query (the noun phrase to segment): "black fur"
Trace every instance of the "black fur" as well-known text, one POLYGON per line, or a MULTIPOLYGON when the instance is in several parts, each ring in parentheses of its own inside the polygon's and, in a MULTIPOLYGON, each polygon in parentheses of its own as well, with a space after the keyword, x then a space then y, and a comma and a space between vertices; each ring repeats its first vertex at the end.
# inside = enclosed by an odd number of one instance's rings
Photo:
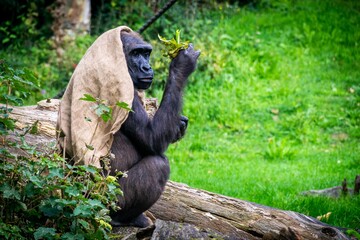
POLYGON ((152 222, 142 213, 153 205, 159 198, 163 191, 170 174, 169 162, 164 153, 170 144, 180 139, 185 133, 187 127, 188 119, 180 115, 182 108, 182 94, 189 75, 195 70, 197 59, 200 53, 194 50, 192 45, 186 50, 182 50, 176 58, 172 60, 169 70, 169 74, 162 100, 158 110, 152 119, 149 118, 137 94, 136 89, 147 89, 151 84, 153 77, 153 72, 149 63, 149 56, 151 52, 151 46, 140 38, 137 34, 122 32, 121 37, 128 67, 135 88, 132 110, 120 130, 115 135, 111 150, 115 155, 115 160, 111 161, 112 175, 117 171, 127 172, 128 177, 119 180, 124 196, 119 196, 119 205, 122 209, 117 212, 112 213, 112 224, 116 226, 131 225, 141 227, 147 227, 152 222))

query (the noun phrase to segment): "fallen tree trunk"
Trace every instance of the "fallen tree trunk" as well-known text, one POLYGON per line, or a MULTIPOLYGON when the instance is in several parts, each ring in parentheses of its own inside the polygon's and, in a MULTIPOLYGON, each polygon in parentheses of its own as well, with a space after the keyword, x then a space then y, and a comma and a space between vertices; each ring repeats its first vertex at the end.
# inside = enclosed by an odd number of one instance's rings
POLYGON ((160 199, 150 210, 156 218, 173 221, 190 223, 202 228, 209 228, 225 234, 236 239, 339 239, 347 239, 347 237, 338 229, 325 224, 311 217, 306 216, 302 214, 290 211, 284 211, 233 198, 228 197, 198 189, 194 189, 178 183, 169 182, 165 191, 160 199))
MULTIPOLYGON (((198 231, 197 235, 160 235, 152 236, 152 239, 162 239, 171 237, 175 239, 197 238, 208 239, 215 236, 219 239, 309 239, 348 239, 346 235, 337 228, 323 223, 311 217, 306 216, 302 214, 290 211, 285 211, 209 192, 202 190, 191 188, 185 185, 169 181, 162 196, 156 204, 149 210, 156 219, 160 219, 163 221, 156 221, 155 225, 152 229, 152 234, 157 231, 164 231, 164 221, 169 223, 166 225, 175 232, 173 222, 180 223, 176 228, 185 231, 189 231, 189 229, 200 229, 201 235, 198 231), (212 236, 206 235, 205 237, 204 232, 208 232, 212 236)), ((50 142, 55 142, 55 127, 57 116, 58 101, 53 100, 50 102, 42 102, 40 106, 17 107, 13 109, 10 117, 17 120, 16 126, 19 131, 36 125, 37 133, 33 134, 27 134, 26 137, 28 142, 39 147, 50 142)), ((134 239, 143 239, 147 237, 138 237, 134 239)))

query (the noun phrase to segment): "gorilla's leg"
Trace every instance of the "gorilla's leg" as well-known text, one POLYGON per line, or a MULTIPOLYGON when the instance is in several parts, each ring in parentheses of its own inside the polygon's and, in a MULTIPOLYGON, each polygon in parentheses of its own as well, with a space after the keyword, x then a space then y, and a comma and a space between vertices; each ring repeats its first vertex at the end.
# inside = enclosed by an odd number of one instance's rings
POLYGON ((112 214, 112 220, 111 224, 114 226, 118 226, 131 225, 141 227, 145 227, 151 224, 151 220, 144 216, 143 212, 147 210, 158 200, 162 193, 169 177, 170 169, 168 160, 164 157, 158 156, 148 156, 143 159, 133 166, 127 173, 128 177, 119 179, 120 186, 125 196, 119 198, 119 202, 120 210, 112 214))

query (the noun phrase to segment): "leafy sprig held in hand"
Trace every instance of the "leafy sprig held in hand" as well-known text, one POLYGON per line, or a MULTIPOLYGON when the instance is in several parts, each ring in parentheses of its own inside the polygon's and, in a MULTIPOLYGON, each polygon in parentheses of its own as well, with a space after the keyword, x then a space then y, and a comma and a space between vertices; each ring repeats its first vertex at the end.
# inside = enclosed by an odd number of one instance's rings
POLYGON ((189 41, 181 42, 180 39, 180 30, 176 30, 175 36, 176 37, 169 40, 168 40, 165 38, 158 35, 158 37, 162 43, 166 46, 167 50, 166 52, 165 50, 164 56, 168 56, 172 59, 176 57, 178 54, 180 50, 182 50, 187 49, 189 45, 189 41))

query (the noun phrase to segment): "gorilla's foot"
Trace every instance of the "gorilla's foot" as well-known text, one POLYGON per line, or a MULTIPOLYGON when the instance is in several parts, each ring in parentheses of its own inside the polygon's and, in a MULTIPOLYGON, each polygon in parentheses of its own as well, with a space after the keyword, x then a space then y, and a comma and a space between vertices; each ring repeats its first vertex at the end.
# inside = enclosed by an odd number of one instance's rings
POLYGON ((149 227, 147 226, 153 225, 153 224, 152 220, 143 213, 138 216, 132 219, 131 221, 125 222, 115 221, 117 220, 112 219, 111 224, 113 227, 117 227, 132 226, 142 228, 149 227))
POLYGON ((143 213, 141 214, 137 217, 131 221, 133 225, 134 226, 142 228, 149 227, 147 226, 153 225, 153 224, 152 220, 143 213))

